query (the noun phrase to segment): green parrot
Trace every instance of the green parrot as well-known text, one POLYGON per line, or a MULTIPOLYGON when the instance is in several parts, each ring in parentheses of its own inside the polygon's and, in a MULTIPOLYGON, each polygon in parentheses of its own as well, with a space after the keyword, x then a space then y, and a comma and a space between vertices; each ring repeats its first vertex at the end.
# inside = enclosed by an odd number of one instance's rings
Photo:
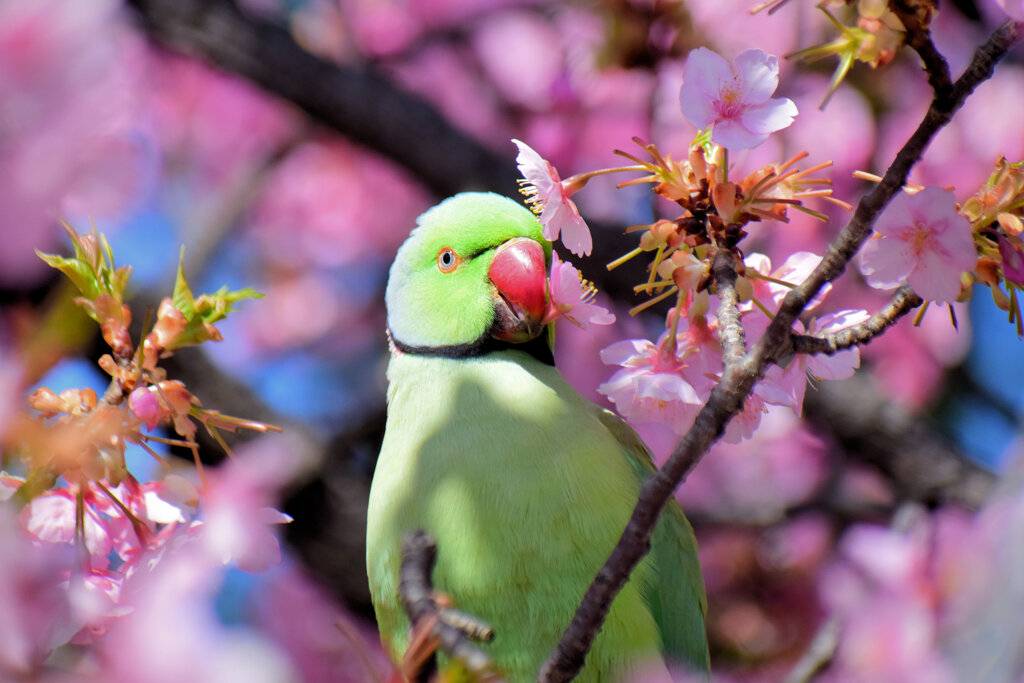
MULTIPOLYGON (((386 430, 370 493, 367 534, 367 572, 381 638, 397 661, 408 647, 409 625, 398 595, 401 540, 408 533, 422 527, 438 540, 438 559, 433 575, 435 588, 449 596, 456 607, 492 625, 496 638, 482 647, 508 681, 532 681, 566 629, 584 593, 619 538, 633 510, 642 481, 654 471, 649 452, 634 431, 619 418, 580 396, 555 368, 543 318, 547 305, 546 275, 552 252, 533 213, 514 201, 492 193, 462 193, 424 212, 391 267, 386 297, 391 348, 386 430)), ((704 622, 706 599, 694 535, 678 504, 671 502, 652 535, 651 550, 616 599, 587 659, 579 681, 614 681, 627 672, 672 660, 695 671, 708 671, 709 657, 704 622)))

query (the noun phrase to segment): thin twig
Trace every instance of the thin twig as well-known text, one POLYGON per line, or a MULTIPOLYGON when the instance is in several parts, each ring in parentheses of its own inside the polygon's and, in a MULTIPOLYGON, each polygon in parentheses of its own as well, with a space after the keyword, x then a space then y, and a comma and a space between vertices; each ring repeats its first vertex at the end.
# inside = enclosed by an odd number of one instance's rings
POLYGON ((765 334, 739 365, 726 367, 722 377, 696 418, 693 426, 662 468, 643 485, 638 502, 620 540, 588 589, 572 621, 552 654, 542 667, 537 680, 561 682, 573 679, 582 667, 587 653, 615 597, 627 581, 632 570, 647 552, 650 535, 663 507, 676 488, 722 433, 728 421, 740 411, 746 398, 768 366, 788 344, 793 322, 824 283, 840 275, 852 257, 871 233, 874 220, 906 180, 911 168, 920 158, 931 139, 952 117, 972 91, 991 75, 995 64, 1024 33, 1024 22, 1008 22, 995 31, 986 43, 977 50, 970 64, 947 96, 936 96, 919 127, 900 151, 880 183, 862 198, 850 222, 829 247, 823 260, 807 280, 788 294, 765 334))
POLYGON ((918 53, 924 64, 926 75, 936 97, 946 97, 952 84, 949 67, 944 57, 939 53, 932 40, 930 32, 930 23, 936 7, 928 2, 901 0, 892 0, 888 5, 900 20, 906 30, 905 42, 918 53))
POLYGON ((899 318, 921 305, 922 299, 908 286, 901 286, 886 306, 870 317, 867 321, 833 333, 821 336, 792 334, 792 344, 794 353, 813 354, 822 353, 832 355, 847 348, 866 344, 896 322, 899 318))
POLYGON ((437 640, 442 650, 452 658, 461 662, 471 674, 489 681, 500 681, 495 675, 489 656, 467 640, 466 633, 480 640, 490 640, 494 634, 489 627, 471 616, 441 607, 436 603, 430 576, 437 558, 437 542, 427 531, 418 530, 409 534, 403 539, 400 571, 399 594, 414 629, 421 624, 430 624, 428 634, 437 640))

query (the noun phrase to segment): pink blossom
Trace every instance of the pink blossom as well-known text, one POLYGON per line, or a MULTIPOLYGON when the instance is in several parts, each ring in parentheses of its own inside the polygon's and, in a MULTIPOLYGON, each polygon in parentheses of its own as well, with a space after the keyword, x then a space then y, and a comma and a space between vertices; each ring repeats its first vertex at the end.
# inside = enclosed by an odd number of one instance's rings
POLYGON ((1024 1, 1020 0, 994 0, 995 3, 1012 19, 1016 21, 1024 21, 1024 1))
POLYGON ((543 234, 546 239, 553 241, 561 237, 563 243, 577 256, 590 255, 593 244, 589 228, 581 217, 578 209, 570 197, 577 189, 571 186, 567 187, 554 167, 534 150, 520 140, 511 140, 519 149, 517 160, 518 168, 523 177, 523 192, 529 197, 528 202, 540 212, 539 219, 543 227, 543 234))
POLYGON ((777 57, 756 49, 747 50, 740 54, 732 65, 716 53, 706 48, 698 48, 690 52, 684 70, 684 80, 680 93, 680 102, 684 116, 695 126, 701 129, 713 128, 712 140, 727 148, 737 150, 754 148, 764 142, 770 134, 789 126, 797 114, 796 106, 790 99, 771 97, 778 85, 779 66, 777 57))
POLYGON ((364 683, 368 681, 399 680, 398 674, 388 675, 394 669, 382 647, 377 631, 350 613, 310 576, 294 563, 287 562, 274 571, 260 593, 261 599, 254 608, 262 632, 286 653, 299 674, 298 680, 314 683, 364 683))
MULTIPOLYGON (((53 544, 69 544, 74 541, 76 528, 76 496, 70 490, 63 488, 48 491, 34 498, 21 512, 21 521, 28 533, 41 541, 53 544)), ((108 524, 109 519, 92 504, 93 498, 90 492, 86 492, 84 508, 84 530, 82 534, 89 554, 91 567, 104 570, 109 563, 108 555, 113 547, 112 534, 108 524)))
MULTIPOLYGON (((789 406, 798 414, 802 413, 802 406, 808 379, 812 381, 845 379, 852 376, 860 364, 860 350, 856 347, 837 352, 831 356, 824 354, 809 355, 803 354, 797 355, 786 367, 774 366, 769 369, 761 383, 755 389, 755 393, 771 404, 789 406)), ((865 321, 871 316, 864 310, 845 310, 822 316, 810 322, 806 329, 807 334, 818 335, 832 334, 865 321)))
POLYGON ((766 401, 756 393, 751 393, 744 402, 743 409, 730 420, 726 427, 722 438, 725 443, 737 444, 747 439, 751 438, 760 425, 762 417, 767 411, 766 401))
POLYGON ((136 113, 132 44, 118 13, 120 3, 110 0, 81 3, 70 0, 36 0, 32 2, 0 2, 0 152, 0 203, 5 217, 0 232, 0 282, 26 286, 50 271, 32 254, 33 247, 53 252, 59 242, 58 214, 84 210, 93 216, 110 216, 123 209, 140 190, 145 171, 134 118, 136 113))
POLYGON ((9 505, 0 505, 0 680, 28 680, 55 647, 68 641, 77 628, 69 625, 72 613, 67 594, 61 587, 67 576, 67 568, 72 560, 70 548, 33 543, 17 525, 9 505))
MULTIPOLYGON (((822 257, 811 252, 799 251, 791 254, 780 267, 773 272, 771 260, 763 254, 752 253, 744 259, 744 265, 762 276, 767 276, 775 280, 788 283, 795 286, 801 284, 821 262, 822 257)), ((755 276, 747 278, 751 281, 755 297, 772 310, 777 310, 785 297, 793 288, 755 276)), ((832 288, 831 283, 826 283, 812 300, 806 305, 805 310, 811 310, 820 305, 832 288)), ((753 308, 752 302, 743 305, 742 310, 749 310, 753 308)))
POLYGON ((938 302, 954 302, 960 295, 962 273, 973 269, 978 258, 968 221, 956 211, 954 196, 951 192, 932 186, 912 195, 900 193, 876 222, 875 229, 877 235, 864 246, 861 257, 861 269, 871 287, 884 289, 900 286, 905 280, 921 298, 938 302))
POLYGON ((252 572, 263 571, 279 563, 282 557, 279 542, 272 526, 290 522, 291 517, 273 508, 277 492, 293 476, 300 463, 292 455, 299 451, 281 447, 282 440, 266 437, 249 446, 217 471, 211 478, 204 496, 205 521, 199 529, 203 546, 213 559, 224 564, 235 562, 240 569, 252 572))
POLYGON ((598 387, 598 392, 608 397, 623 416, 630 420, 662 422, 678 433, 683 434, 688 430, 703 401, 696 388, 682 373, 688 367, 684 355, 679 348, 669 349, 667 331, 656 345, 645 339, 618 342, 601 351, 600 357, 604 363, 624 366, 608 380, 598 387))
POLYGON ((181 536, 178 543, 155 562, 143 566, 124 583, 121 601, 132 607, 131 613, 116 621, 98 645, 104 667, 100 680, 110 683, 169 683, 186 680, 201 683, 225 681, 251 681, 255 683, 270 683, 297 679, 283 654, 265 639, 244 628, 229 629, 220 623, 211 603, 224 578, 223 567, 202 548, 202 541, 194 536, 181 536))
POLYGON ((718 516, 732 516, 746 519, 767 521, 782 519, 788 509, 812 498, 827 478, 827 448, 821 439, 803 427, 792 411, 785 408, 772 407, 763 415, 758 429, 751 439, 742 443, 717 443, 707 457, 700 461, 678 492, 678 497, 686 509, 718 516))
POLYGON ((549 282, 549 293, 548 310, 543 319, 545 324, 559 317, 563 317, 586 331, 590 325, 609 325, 615 322, 615 316, 602 306, 590 303, 596 294, 596 289, 582 278, 582 273, 571 264, 560 260, 553 252, 549 282))
POLYGON ((1002 271, 1004 276, 1013 283, 1020 287, 1024 287, 1024 242, 1018 237, 1007 237, 997 232, 998 248, 1002 262, 1002 271))

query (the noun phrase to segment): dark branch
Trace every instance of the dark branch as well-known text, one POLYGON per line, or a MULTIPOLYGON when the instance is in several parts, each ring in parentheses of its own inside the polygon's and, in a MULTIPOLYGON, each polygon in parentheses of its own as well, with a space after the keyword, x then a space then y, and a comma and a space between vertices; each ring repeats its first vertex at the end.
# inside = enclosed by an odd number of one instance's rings
POLYGON ((437 558, 437 542, 428 532, 419 530, 409 534, 403 539, 399 589, 400 597, 412 624, 414 631, 423 624, 429 624, 429 635, 437 639, 442 650, 452 658, 461 662, 469 672, 480 678, 497 682, 489 657, 468 641, 467 634, 479 640, 491 640, 494 634, 488 626, 465 614, 439 606, 435 600, 430 576, 437 558))
POLYGON ((846 453, 857 461, 869 463, 885 475, 892 484, 898 499, 918 501, 928 504, 953 503, 969 509, 979 509, 995 485, 997 476, 960 454, 949 440, 940 436, 926 423, 887 398, 868 373, 859 373, 841 382, 822 382, 817 391, 808 391, 805 401, 805 416, 812 425, 837 439, 846 453))
POLYGON ((921 298, 915 294, 909 286, 903 286, 897 290, 888 304, 866 321, 835 333, 819 336, 793 334, 792 339, 793 351, 797 353, 814 354, 821 353, 832 355, 839 351, 854 346, 866 344, 896 322, 901 317, 922 303, 921 298))
POLYGON ((491 189, 513 197, 517 193, 511 143, 507 160, 464 135, 421 98, 400 89, 369 66, 341 66, 316 57, 298 45, 284 28, 242 12, 231 0, 128 0, 143 28, 158 42, 247 78, 273 94, 290 101, 317 120, 403 166, 441 197, 470 189, 491 189))
POLYGON ((918 53, 923 62, 927 77, 936 97, 943 98, 947 96, 952 85, 948 63, 938 51, 932 40, 930 32, 930 23, 935 11, 935 5, 928 0, 891 0, 889 4, 890 8, 900 20, 906 30, 905 42, 918 53))

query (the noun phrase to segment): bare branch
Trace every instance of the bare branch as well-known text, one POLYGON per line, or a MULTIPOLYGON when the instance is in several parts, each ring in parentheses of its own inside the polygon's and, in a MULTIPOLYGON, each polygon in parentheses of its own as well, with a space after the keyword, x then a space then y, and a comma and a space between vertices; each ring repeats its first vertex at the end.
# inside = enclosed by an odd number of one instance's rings
POLYGON ((491 640, 494 634, 489 627, 468 615, 439 606, 435 600, 430 576, 437 558, 437 542, 427 531, 419 530, 409 534, 403 539, 400 571, 399 594, 414 629, 428 623, 429 636, 437 639, 442 650, 452 658, 460 661, 469 672, 480 678, 490 681, 500 681, 494 674, 490 658, 482 651, 469 642, 467 634, 479 640, 491 640))
POLYGON ((247 78, 274 94, 291 101, 319 121, 405 167, 441 197, 469 189, 491 189, 514 197, 517 192, 511 144, 506 160, 460 132, 423 99, 400 89, 370 66, 340 66, 310 54, 297 44, 284 28, 244 12, 231 0, 128 0, 142 26, 152 37, 170 48, 192 55, 247 78))
POLYGON ((941 98, 947 95, 952 85, 949 67, 945 59, 938 51, 932 40, 930 32, 930 23, 935 11, 935 5, 928 0, 890 0, 889 7, 900 20, 906 30, 905 42, 916 51, 923 61, 926 74, 935 96, 941 98))
POLYGON ((791 339, 794 353, 814 354, 823 353, 831 356, 839 351, 855 346, 866 344, 896 322, 901 317, 922 303, 922 299, 908 286, 902 286, 896 292, 888 304, 866 321, 835 333, 819 336, 794 334, 791 339))
POLYGON ((859 373, 842 382, 823 382, 816 391, 808 391, 805 401, 805 415, 812 425, 830 434, 840 442, 843 450, 858 461, 868 463, 883 473, 892 484, 899 499, 918 501, 929 504, 953 503, 969 509, 979 509, 995 486, 996 476, 976 463, 962 456, 948 440, 938 435, 931 426, 887 398, 869 373, 859 373))

